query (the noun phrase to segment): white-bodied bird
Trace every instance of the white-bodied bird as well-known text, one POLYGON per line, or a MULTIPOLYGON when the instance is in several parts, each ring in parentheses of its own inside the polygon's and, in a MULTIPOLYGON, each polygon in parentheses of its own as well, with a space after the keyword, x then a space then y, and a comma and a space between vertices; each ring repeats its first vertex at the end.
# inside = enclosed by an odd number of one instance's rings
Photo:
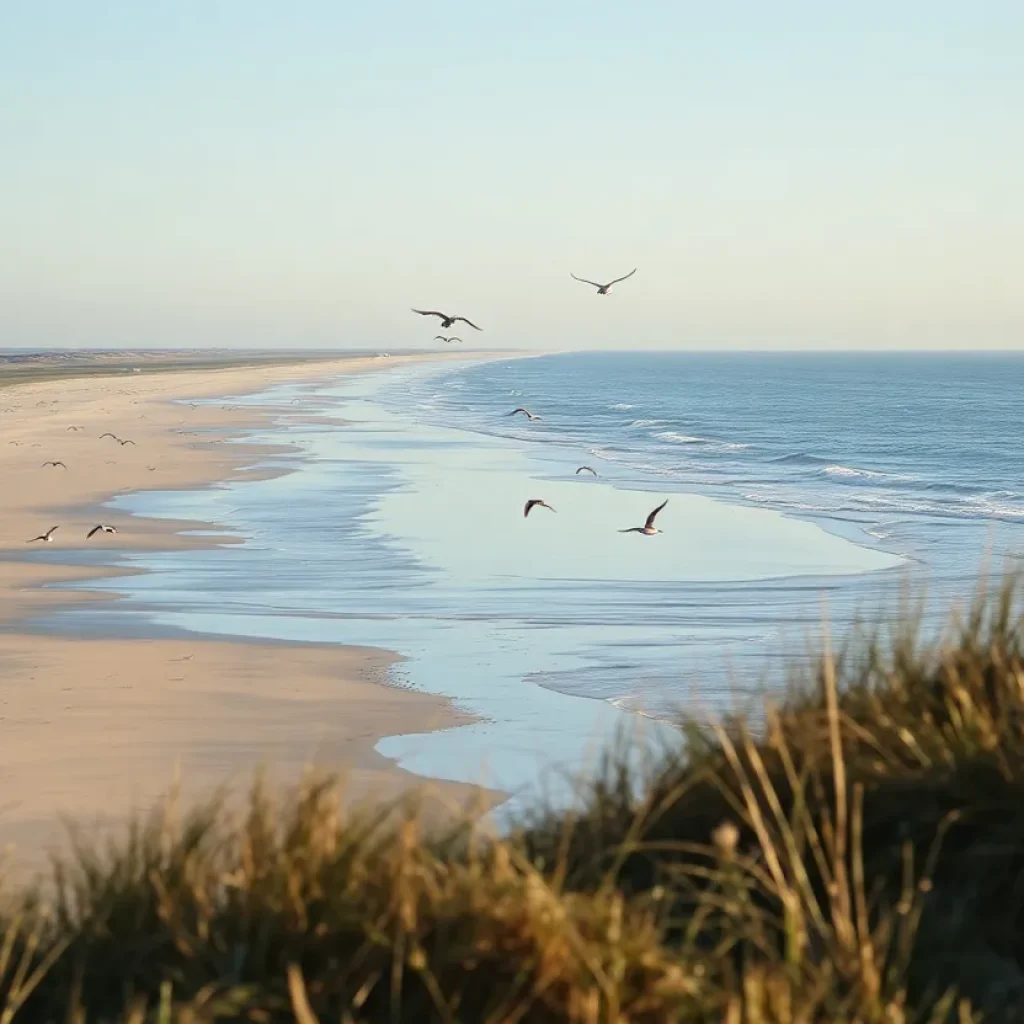
POLYGON ((654 521, 658 514, 668 504, 668 498, 662 504, 657 507, 649 514, 643 527, 636 527, 618 531, 622 533, 635 532, 649 536, 662 532, 653 526, 654 521))
POLYGON ((594 286, 597 290, 597 295, 606 295, 613 285, 621 282, 633 276, 636 272, 638 268, 634 268, 630 273, 614 280, 606 284, 603 284, 578 277, 570 271, 570 276, 576 280, 594 286))

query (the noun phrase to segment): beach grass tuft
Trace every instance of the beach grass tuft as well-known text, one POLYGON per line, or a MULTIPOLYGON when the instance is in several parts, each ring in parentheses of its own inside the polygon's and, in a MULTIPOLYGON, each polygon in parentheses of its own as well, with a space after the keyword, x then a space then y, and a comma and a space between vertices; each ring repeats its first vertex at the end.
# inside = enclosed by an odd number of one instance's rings
POLYGON ((725 1022, 736 1024, 1024 1021, 1024 625, 1017 582, 981 594, 938 643, 923 643, 909 622, 795 662, 789 695, 757 716, 683 723, 678 748, 658 750, 640 770, 622 747, 608 751, 597 778, 580 784, 577 810, 536 810, 498 838, 471 816, 429 822, 415 796, 375 808, 344 809, 332 779, 310 777, 285 800, 258 780, 242 813, 222 799, 185 811, 172 799, 116 841, 99 846, 77 833, 71 851, 35 889, 8 892, 0 928, 0 1024, 13 1020, 158 1022, 223 1020, 324 1022, 725 1022))

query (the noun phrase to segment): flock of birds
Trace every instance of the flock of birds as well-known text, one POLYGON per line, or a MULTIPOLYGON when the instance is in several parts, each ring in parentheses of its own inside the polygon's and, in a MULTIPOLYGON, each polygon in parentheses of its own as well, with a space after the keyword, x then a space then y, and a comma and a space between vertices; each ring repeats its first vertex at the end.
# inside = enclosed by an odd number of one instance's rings
MULTIPOLYGON (((438 317, 440 321, 440 327, 444 330, 450 329, 458 322, 462 322, 478 331, 483 331, 480 327, 466 317, 459 315, 453 315, 437 310, 427 310, 412 308, 412 311, 422 316, 431 316, 438 317)), ((639 268, 635 268, 627 274, 606 283, 602 283, 582 278, 570 272, 570 276, 575 280, 596 287, 598 295, 607 295, 612 286, 626 280, 634 275, 639 268)), ((462 337, 438 334, 432 339, 447 343, 462 342, 462 337)))
MULTIPOLYGON (((440 318, 441 329, 450 329, 456 322, 463 322, 479 332, 483 329, 462 315, 452 315, 436 310, 424 310, 412 308, 412 311, 422 316, 434 316, 440 318)), ((654 526, 655 519, 668 503, 668 498, 649 513, 643 526, 627 528, 617 531, 621 533, 636 533, 646 536, 651 536, 662 532, 654 526)), ((607 295, 612 286, 628 279, 636 273, 637 267, 627 274, 603 284, 570 274, 573 279, 595 287, 598 295, 607 295)), ((523 515, 526 519, 534 508, 544 508, 553 512, 557 511, 543 499, 532 498, 525 503, 523 515)), ((116 534, 118 530, 112 525, 99 523, 87 532, 86 539, 90 539, 98 533, 116 534)), ((43 534, 30 539, 25 543, 52 543, 54 534, 60 526, 53 526, 43 534)), ((509 416, 524 414, 529 421, 540 421, 542 417, 521 406, 513 410, 509 416)), ((110 432, 105 432, 100 438, 111 438, 123 447, 136 442, 130 439, 123 439, 110 432)), ((461 337, 438 334, 434 339, 449 343, 462 341, 461 337)), ((597 477, 597 471, 589 465, 583 465, 576 469, 576 474, 589 473, 597 477)), ((60 467, 66 470, 66 465, 61 460, 51 460, 43 463, 43 467, 60 467)), ((78 426, 69 426, 68 430, 80 430, 78 426)))
MULTIPOLYGON (((98 533, 111 534, 116 534, 117 530, 114 526, 100 522, 90 529, 86 535, 86 539, 90 539, 98 533)), ((33 543, 37 542, 52 543, 55 532, 59 529, 59 524, 49 528, 46 532, 26 541, 26 543, 33 543)), ((123 447, 129 444, 136 446, 133 439, 123 439, 110 432, 105 432, 100 438, 111 438, 123 447)), ((60 467, 66 471, 68 466, 61 460, 48 460, 42 464, 42 468, 51 467, 55 468, 60 467)), ((68 432, 79 432, 82 428, 75 425, 67 427, 68 432)), ((13 444, 18 442, 9 442, 13 444)))
MULTIPOLYGON (((86 535, 86 539, 90 539, 97 533, 102 532, 108 534, 116 534, 117 530, 114 526, 100 523, 94 526, 86 535)), ((52 543, 54 533, 59 529, 59 525, 55 525, 48 530, 43 534, 29 540, 27 543, 41 542, 52 543)))
MULTIPOLYGON (((466 317, 459 315, 453 315, 437 310, 428 310, 412 308, 413 312, 423 316, 432 316, 440 318, 440 325, 443 330, 451 329, 458 321, 464 323, 476 330, 483 331, 480 327, 466 317)), ((651 536, 662 532, 654 526, 655 519, 668 503, 668 498, 650 513, 642 527, 633 527, 617 531, 621 533, 638 533, 645 536, 651 536)), ((637 267, 627 274, 606 283, 602 283, 579 277, 570 271, 570 275, 574 280, 596 287, 598 295, 607 295, 612 286, 628 279, 636 273, 637 267)), ((556 513, 552 506, 542 499, 532 498, 525 503, 523 515, 526 519, 534 508, 544 508, 556 513)), ((508 415, 524 414, 529 421, 541 421, 540 417, 524 407, 518 407, 508 415)), ((461 337, 439 334, 434 336, 434 340, 450 343, 462 341, 461 337)), ((598 473, 592 467, 584 465, 576 469, 576 475, 587 471, 596 477, 598 473)))

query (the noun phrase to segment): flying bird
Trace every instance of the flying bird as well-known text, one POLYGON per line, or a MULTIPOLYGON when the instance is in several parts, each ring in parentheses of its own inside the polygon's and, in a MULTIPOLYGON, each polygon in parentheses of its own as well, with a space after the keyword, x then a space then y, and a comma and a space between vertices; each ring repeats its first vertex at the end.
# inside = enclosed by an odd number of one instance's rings
POLYGON ((658 514, 669 503, 667 498, 662 504, 657 507, 649 514, 643 527, 636 527, 618 531, 619 533, 637 532, 648 536, 660 533, 661 531, 654 527, 653 523, 658 514))
POLYGON ((518 407, 508 416, 513 416, 519 413, 524 413, 530 421, 542 419, 539 415, 536 415, 523 407, 518 407))
POLYGON ((529 499, 524 506, 524 518, 528 516, 531 510, 536 506, 543 507, 555 512, 556 510, 541 499, 529 499))
POLYGON ((49 466, 55 467, 59 466, 66 469, 66 465, 60 460, 53 460, 42 463, 42 468, 49 466))
POLYGON ((576 280, 593 286, 597 288, 597 294, 602 295, 606 295, 614 284, 616 284, 629 278, 636 273, 637 268, 635 268, 630 273, 614 280, 606 284, 603 284, 578 277, 570 271, 570 276, 576 280))
POLYGON ((135 446, 135 442, 130 439, 117 439, 121 446, 124 446, 128 444, 135 446))
POLYGON ((26 542, 31 543, 39 541, 48 543, 52 542, 52 535, 60 526, 53 526, 45 533, 26 542))
POLYGON ((105 524, 96 524, 87 534, 87 539, 92 538, 97 532, 101 532, 109 534, 117 534, 117 529, 113 526, 105 524))
POLYGON ((440 311, 422 310, 413 308, 412 311, 422 315, 438 316, 441 320, 441 328, 447 329, 453 326, 458 321, 464 322, 479 331, 483 330, 467 318, 460 316, 450 316, 440 311))
POLYGON ((82 429, 80 426, 73 425, 66 427, 66 432, 71 431, 77 432, 82 429))
POLYGON ((579 475, 581 473, 585 471, 589 472, 596 477, 598 475, 595 469, 588 465, 582 465, 575 471, 575 475, 579 475))
POLYGON ((456 342, 461 342, 464 340, 460 337, 454 336, 447 336, 437 335, 433 340, 441 340, 447 343, 456 342))

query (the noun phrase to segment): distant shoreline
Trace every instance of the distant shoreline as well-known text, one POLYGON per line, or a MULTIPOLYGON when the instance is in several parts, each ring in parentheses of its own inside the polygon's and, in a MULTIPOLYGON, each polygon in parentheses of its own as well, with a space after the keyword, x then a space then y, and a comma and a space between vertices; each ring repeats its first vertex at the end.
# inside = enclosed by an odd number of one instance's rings
MULTIPOLYGON (((146 374, 183 373, 187 372, 318 366, 350 363, 354 361, 379 360, 384 356, 392 360, 413 361, 471 358, 492 354, 472 350, 442 351, 402 350, 384 353, 375 351, 319 352, 308 350, 292 353, 279 350, 143 350, 139 351, 67 350, 49 352, 42 350, 0 350, 0 389, 18 385, 54 380, 146 374)), ((493 354, 499 356, 506 354, 499 351, 493 354)))

